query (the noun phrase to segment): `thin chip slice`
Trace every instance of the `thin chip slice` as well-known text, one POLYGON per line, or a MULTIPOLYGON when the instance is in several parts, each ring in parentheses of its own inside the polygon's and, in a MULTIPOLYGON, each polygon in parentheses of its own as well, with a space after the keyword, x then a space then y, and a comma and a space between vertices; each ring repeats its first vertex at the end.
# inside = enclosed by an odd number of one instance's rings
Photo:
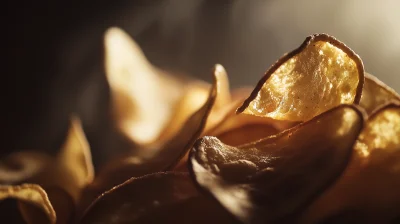
MULTIPOLYGON (((31 178, 28 181, 39 185, 46 190, 47 195, 53 207, 57 214, 58 220, 58 224, 66 224, 70 222, 80 199, 83 189, 93 180, 94 174, 89 145, 83 132, 79 119, 74 116, 71 119, 70 127, 64 143, 56 157, 52 159, 49 163, 45 165, 41 171, 31 178)), ((29 209, 25 212, 30 213, 29 209)))
POLYGON ((25 220, 30 224, 46 224, 44 223, 55 224, 56 222, 56 215, 54 210, 48 198, 46 193, 39 185, 31 184, 24 184, 22 185, 0 185, 0 201, 8 198, 12 198, 17 200, 34 206, 41 210, 32 209, 36 212, 34 213, 26 212, 22 211, 25 220))
POLYGON ((72 117, 70 127, 65 141, 59 153, 53 163, 48 165, 43 172, 33 179, 34 182, 50 188, 57 187, 64 190, 66 192, 71 196, 75 203, 79 201, 81 190, 92 181, 94 177, 94 168, 91 159, 90 148, 81 126, 80 120, 76 117, 72 117))
POLYGON ((173 114, 173 109, 182 95, 184 85, 177 79, 169 76, 149 63, 138 45, 131 39, 129 35, 119 28, 114 27, 107 30, 104 40, 105 44, 105 65, 107 77, 111 90, 114 114, 119 126, 126 135, 140 145, 144 145, 155 141, 173 114))
POLYGON ((360 100, 364 79, 364 71, 363 64, 359 56, 344 44, 333 37, 325 34, 318 34, 307 37, 301 46, 280 59, 268 70, 263 78, 259 82, 249 97, 237 111, 238 113, 242 113, 288 121, 306 121, 340 104, 358 104, 360 100))
POLYGON ((214 72, 214 83, 210 90, 207 102, 186 121, 179 133, 166 142, 161 145, 151 145, 152 148, 144 148, 143 150, 136 152, 136 155, 122 155, 114 160, 109 162, 99 173, 95 180, 86 190, 84 197, 83 208, 93 197, 97 197, 101 193, 119 184, 132 177, 137 177, 156 172, 170 170, 177 165, 187 153, 194 143, 200 136, 204 129, 209 115, 214 105, 219 92, 221 78, 214 72))
MULTIPOLYGON (((343 175, 334 186, 313 203, 304 215, 302 223, 313 223, 331 215, 348 210, 355 211, 379 217, 383 220, 390 220, 400 216, 400 128, 400 102, 387 104, 381 108, 375 113, 371 115, 360 135, 355 146, 355 153, 353 158, 343 175)), ((382 221, 378 223, 386 223, 382 221)))
POLYGON ((80 223, 85 224, 99 224, 150 223, 173 223, 168 221, 176 220, 176 223, 190 223, 194 222, 198 219, 203 220, 205 216, 213 223, 219 223, 218 217, 230 217, 221 209, 215 211, 221 211, 221 214, 217 214, 208 208, 218 208, 217 205, 212 205, 213 201, 204 200, 198 193, 187 173, 170 173, 157 173, 138 178, 133 178, 105 193, 94 202, 85 214, 80 223), (212 212, 208 214, 203 212, 205 211, 212 212))
POLYGON ((209 193, 237 218, 246 223, 278 223, 300 211, 336 179, 346 167, 352 151, 353 145, 363 126, 364 117, 362 112, 354 105, 341 105, 318 116, 307 122, 301 124, 279 134, 256 142, 237 147, 225 145, 215 137, 205 137, 198 140, 191 151, 190 160, 190 171, 196 183, 204 190, 209 193))
POLYGON ((365 73, 365 80, 364 87, 362 93, 360 104, 367 112, 369 115, 376 109, 385 104, 391 100, 400 100, 400 95, 373 75, 365 73))

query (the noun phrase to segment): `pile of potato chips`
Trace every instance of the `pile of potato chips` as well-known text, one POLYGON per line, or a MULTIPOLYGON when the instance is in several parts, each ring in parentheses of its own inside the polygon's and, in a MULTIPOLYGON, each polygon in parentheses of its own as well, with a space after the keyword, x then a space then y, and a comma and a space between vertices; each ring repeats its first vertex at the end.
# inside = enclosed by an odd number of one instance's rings
POLYGON ((174 76, 151 65, 146 59, 138 46, 128 35, 118 28, 110 28, 105 35, 105 70, 111 90, 112 112, 116 125, 132 143, 132 150, 111 159, 95 174, 91 157, 96 152, 91 150, 77 115, 71 115, 71 124, 68 137, 56 156, 30 151, 15 152, 0 161, 0 214, 18 209, 20 216, 6 223, 54 224, 198 223, 400 223, 400 96, 392 89, 365 71, 361 58, 344 44, 327 34, 317 34, 307 37, 300 47, 285 55, 269 68, 254 89, 245 87, 231 91, 226 70, 219 64, 212 69, 213 85, 185 77, 174 76))

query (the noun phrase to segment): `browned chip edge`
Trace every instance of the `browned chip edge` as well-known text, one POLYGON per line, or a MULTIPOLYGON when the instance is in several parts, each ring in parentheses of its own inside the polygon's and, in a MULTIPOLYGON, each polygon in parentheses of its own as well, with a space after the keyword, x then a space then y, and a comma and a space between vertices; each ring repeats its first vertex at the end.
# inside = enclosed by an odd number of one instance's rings
POLYGON ((362 61, 360 57, 344 43, 338 40, 334 37, 324 33, 320 34, 315 34, 308 36, 300 46, 296 49, 286 54, 279 59, 267 70, 265 74, 260 80, 250 95, 236 111, 237 114, 242 113, 257 96, 258 93, 261 89, 263 85, 269 78, 281 65, 294 56, 300 53, 301 51, 314 42, 319 41, 324 41, 328 42, 336 47, 340 48, 343 51, 352 59, 356 62, 359 76, 359 83, 356 91, 356 95, 353 104, 359 104, 361 97, 363 87, 364 83, 364 66, 362 61))
MULTIPOLYGON (((269 138, 273 138, 273 137, 277 138, 284 135, 289 132, 293 132, 305 125, 313 121, 326 113, 339 108, 346 107, 352 108, 359 114, 362 119, 362 123, 360 128, 360 132, 364 128, 367 118, 367 113, 363 108, 358 105, 354 104, 342 104, 330 109, 323 113, 316 116, 310 120, 299 124, 291 128, 285 130, 275 135, 264 138, 254 142, 242 145, 235 147, 244 147, 249 144, 251 144, 262 141, 269 138)), ((199 191, 200 192, 214 199, 219 205, 224 206, 208 189, 200 185, 197 181, 195 172, 193 168, 192 159, 194 156, 195 151, 192 148, 189 152, 188 165, 188 171, 192 180, 199 191)), ((344 168, 343 171, 336 176, 337 177, 331 179, 326 185, 319 190, 312 196, 306 201, 305 201, 303 206, 306 207, 311 204, 314 200, 331 186, 338 180, 345 170, 344 168)), ((348 156, 346 158, 346 168, 354 154, 354 150, 349 150, 348 156)), ((290 221, 290 218, 298 216, 302 211, 298 211, 286 218, 290 221)), ((238 221, 244 221, 239 219, 239 218, 232 214, 238 221)), ((285 219, 281 221, 286 221, 285 219)), ((198 139, 195 144, 196 144, 198 139)))
POLYGON ((374 110, 373 110, 371 114, 368 118, 369 120, 373 118, 381 112, 387 109, 394 108, 400 108, 400 100, 393 99, 388 101, 386 101, 388 102, 380 106, 374 110))
POLYGON ((203 110, 204 106, 206 106, 206 110, 205 115, 202 119, 197 130, 192 136, 181 152, 175 160, 175 161, 167 166, 162 170, 165 172, 171 170, 178 165, 180 161, 184 158, 187 153, 191 148, 195 142, 200 136, 204 129, 207 121, 212 109, 213 108, 217 97, 219 85, 219 81, 216 75, 215 76, 215 71, 218 65, 215 65, 212 70, 213 74, 213 84, 210 91, 209 97, 205 104, 198 110, 196 112, 192 114, 192 116, 196 114, 198 112, 202 110, 203 110))

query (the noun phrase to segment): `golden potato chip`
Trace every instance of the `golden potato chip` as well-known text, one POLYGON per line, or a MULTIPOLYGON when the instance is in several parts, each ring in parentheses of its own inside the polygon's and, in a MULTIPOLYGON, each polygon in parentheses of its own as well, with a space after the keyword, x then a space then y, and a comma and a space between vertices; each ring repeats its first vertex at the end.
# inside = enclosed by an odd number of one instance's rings
POLYGON ((174 112, 173 108, 177 103, 183 93, 183 84, 177 79, 171 77, 154 67, 148 62, 140 48, 130 37, 127 33, 118 28, 114 27, 107 30, 105 37, 105 65, 107 78, 111 89, 113 111, 119 126, 125 134, 137 143, 141 145, 154 142, 165 127, 174 112))
MULTIPOLYGON (((380 220, 390 220, 400 216, 400 126, 400 102, 388 104, 381 108, 371 115, 360 135, 354 148, 355 152, 353 157, 348 167, 341 178, 334 185, 309 207, 304 215, 302 223, 314 223, 328 216, 348 210, 361 213, 380 218, 380 220)), ((379 223, 386 223, 382 221, 379 223)))
POLYGON ((364 117, 362 112, 355 106, 349 105, 340 105, 306 122, 273 136, 238 147, 227 146, 214 137, 204 137, 198 140, 191 151, 190 160, 190 171, 200 188, 208 192, 231 213, 245 223, 265 223, 274 222, 281 223, 285 218, 289 218, 303 208, 338 178, 347 165, 355 141, 363 126, 364 117))
POLYGON ((94 171, 88 142, 87 141, 78 118, 72 117, 68 134, 64 144, 53 163, 48 165, 44 171, 34 178, 34 182, 49 188, 56 187, 64 190, 71 196, 75 203, 79 201, 81 190, 92 181, 94 177, 94 171))
MULTIPOLYGON (((54 210, 57 214, 58 220, 57 224, 68 224, 71 220, 72 216, 81 197, 82 190, 93 180, 94 174, 89 147, 82 129, 80 122, 77 118, 72 117, 71 121, 71 125, 67 136, 65 142, 57 156, 53 158, 43 153, 35 152, 22 152, 11 155, 12 160, 8 160, 4 165, 8 165, 3 168, 0 173, 5 173, 13 169, 12 165, 18 165, 24 170, 20 172, 20 177, 17 178, 19 182, 36 184, 46 191, 46 200, 50 201, 54 210), (31 167, 33 171, 25 170, 31 167), (17 157, 21 155, 24 157, 17 157)), ((36 216, 37 213, 32 206, 26 206, 22 203, 21 208, 21 212, 30 216, 29 214, 36 216)), ((5 175, 0 177, 2 182, 7 179, 11 184, 15 184, 9 176, 5 175)), ((12 172, 13 173, 18 174, 18 172, 12 172)), ((25 187, 24 189, 31 189, 25 187)))
POLYGON ((333 37, 325 34, 317 34, 308 37, 300 47, 282 57, 273 65, 269 69, 253 91, 248 99, 246 99, 242 106, 238 108, 238 113, 242 113, 282 120, 295 121, 306 121, 340 104, 358 104, 360 100, 364 79, 364 71, 363 64, 359 56, 344 44, 333 37))
MULTIPOLYGON (((211 223, 220 223, 221 220, 232 220, 227 213, 214 202, 203 198, 198 193, 187 173, 176 173, 169 172, 165 173, 157 173, 138 178, 133 178, 114 188, 100 196, 90 207, 82 218, 80 223, 85 224, 103 224, 141 223, 170 223, 174 220, 178 223, 200 223, 206 220, 211 221, 211 223)), ((223 222, 227 224, 232 222, 223 222)))
POLYGON ((391 100, 400 100, 400 95, 373 75, 365 73, 365 80, 364 87, 362 93, 360 104, 367 112, 369 115, 376 109, 391 100))
POLYGON ((162 144, 150 145, 150 147, 137 150, 136 155, 129 154, 127 155, 122 155, 114 160, 109 162, 105 168, 101 169, 96 179, 86 190, 84 197, 83 208, 94 197, 118 184, 119 184, 132 177, 137 177, 156 172, 169 170, 176 166, 179 162, 184 157, 195 141, 199 138, 205 127, 209 113, 210 113, 214 105, 219 92, 220 92, 221 83, 220 76, 216 73, 214 73, 214 83, 209 93, 207 102, 186 121, 179 133, 168 141, 162 144))
MULTIPOLYGON (((241 102, 243 96, 240 92, 234 91, 235 98, 232 98, 230 93, 228 76, 223 66, 217 63, 213 68, 212 72, 214 75, 214 79, 218 80, 217 85, 218 84, 215 102, 210 113, 209 114, 204 131, 211 129, 219 123, 223 118, 240 99, 241 102)), ((187 89, 183 98, 177 107, 175 114, 169 123, 167 132, 170 136, 173 134, 177 134, 178 130, 181 128, 188 117, 187 115, 191 115, 199 109, 206 101, 209 94, 209 85, 202 82, 193 82, 187 84, 187 89), (197 104, 197 107, 192 105, 197 104)), ((166 134, 162 134, 162 135, 158 142, 165 142, 166 134)))
POLYGON ((46 193, 39 185, 31 184, 24 184, 15 186, 9 185, 0 185, 0 201, 8 198, 12 198, 25 203, 32 205, 40 209, 40 210, 35 209, 25 205, 22 208, 21 212, 23 215, 25 221, 29 224, 46 224, 44 223, 55 224, 56 222, 56 215, 54 210, 48 198, 46 193), (33 210, 36 212, 29 212, 29 210, 33 210))

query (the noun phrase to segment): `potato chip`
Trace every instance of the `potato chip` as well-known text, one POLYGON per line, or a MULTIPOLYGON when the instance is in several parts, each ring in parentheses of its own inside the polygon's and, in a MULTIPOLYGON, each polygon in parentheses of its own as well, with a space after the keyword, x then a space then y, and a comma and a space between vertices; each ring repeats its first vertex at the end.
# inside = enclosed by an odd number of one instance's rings
POLYGON ((365 73, 365 80, 364 87, 362 93, 360 104, 367 112, 369 115, 376 109, 391 100, 400 100, 400 95, 373 75, 365 73))
POLYGON ((336 179, 346 167, 352 151, 353 145, 363 126, 364 117, 362 112, 355 106, 349 105, 341 105, 326 112, 306 122, 278 134, 259 141, 236 147, 226 145, 214 137, 204 137, 197 141, 191 151, 190 160, 190 171, 200 188, 208 192, 229 211, 244 223, 259 223, 280 222, 285 218, 289 218, 303 208, 336 179))
MULTIPOLYGON (((167 133, 171 134, 172 133, 177 134, 180 127, 181 129, 189 114, 190 116, 197 111, 200 107, 206 103, 209 93, 209 85, 202 82, 193 82, 188 84, 183 98, 178 105, 175 114, 169 123, 167 133), (195 103, 198 106, 194 106, 195 103), (171 132, 171 128, 174 129, 171 132)), ((227 74, 223 66, 219 64, 217 64, 213 67, 212 71, 215 80, 219 80, 215 83, 218 85, 217 90, 215 102, 210 113, 207 119, 205 130, 209 129, 215 126, 225 115, 228 111, 233 106, 231 101, 237 101, 237 99, 232 99, 229 87, 229 82, 227 74)), ((158 141, 164 142, 166 138, 165 137, 165 133, 158 141)))
POLYGON ((72 117, 69 131, 65 142, 56 158, 52 164, 48 165, 44 171, 33 179, 37 183, 47 187, 58 187, 66 191, 71 196, 75 203, 79 201, 81 190, 92 181, 94 177, 94 168, 91 159, 90 148, 83 131, 79 119, 75 117, 72 117))
POLYGON ((119 126, 126 135, 140 145, 148 144, 155 141, 166 125, 173 114, 173 109, 178 102, 183 93, 183 84, 177 79, 169 76, 149 63, 140 48, 130 37, 127 33, 118 28, 114 27, 107 30, 105 37, 105 65, 107 78, 111 89, 113 111, 119 126))
POLYGON ((253 91, 248 99, 246 99, 242 106, 238 108, 238 113, 242 113, 288 121, 306 121, 340 104, 358 104, 360 100, 364 79, 364 71, 363 64, 359 56, 344 44, 333 37, 325 34, 317 34, 308 37, 300 47, 282 57, 273 65, 269 69, 253 91))
POLYGON ((355 153, 348 167, 341 178, 328 191, 321 195, 319 199, 312 204, 303 217, 303 223, 314 223, 328 216, 348 210, 366 214, 371 216, 378 217, 382 220, 390 220, 400 216, 400 128, 400 102, 388 104, 381 108, 371 115, 360 135, 355 146, 355 153))
POLYGON ((109 162, 99 173, 95 181, 89 187, 85 193, 85 199, 82 206, 84 206, 94 197, 116 185, 120 184, 131 177, 137 177, 151 173, 169 170, 176 166, 180 160, 184 157, 195 141, 199 138, 205 127, 208 116, 212 109, 220 92, 221 83, 220 76, 216 73, 214 73, 214 83, 211 89, 206 103, 186 121, 179 133, 168 141, 162 144, 150 145, 150 147, 137 150, 136 155, 129 154, 127 155, 122 155, 114 160, 109 162))
MULTIPOLYGON (((30 209, 36 212, 29 212, 25 210, 27 209, 21 211, 24 216, 25 221, 29 224, 46 224, 44 223, 55 224, 56 222, 56 215, 54 210, 48 198, 46 193, 39 185, 31 184, 25 184, 16 186, 8 185, 0 185, 0 201, 8 198, 12 198, 17 200, 34 206, 40 209, 40 213, 37 209, 30 209)), ((25 205, 24 208, 28 208, 29 206, 25 205)))
MULTIPOLYGON (((37 184, 46 191, 46 199, 50 201, 52 208, 57 214, 58 220, 57 224, 67 224, 71 219, 77 205, 80 199, 82 190, 93 180, 94 174, 89 146, 84 135, 79 119, 72 117, 69 131, 64 144, 56 157, 52 159, 50 156, 36 152, 27 153, 23 152, 18 153, 12 157, 20 155, 34 155, 34 157, 15 160, 21 162, 20 166, 24 168, 32 167, 32 161, 35 160, 36 166, 39 166, 34 173, 27 175, 27 170, 20 174, 24 174, 28 178, 19 181, 37 184), (24 162, 29 163, 24 165, 24 162)), ((21 212, 24 214, 37 214, 31 206, 27 206, 21 205, 21 212)), ((6 173, 10 168, 1 171, 6 173)), ((12 165, 10 162, 5 165, 12 165)), ((29 190, 30 188, 23 188, 29 190)), ((25 191, 29 193, 30 191, 25 191)))
MULTIPOLYGON (((85 224, 97 223, 95 224, 148 223, 175 223, 200 223, 206 220, 212 223, 219 223, 224 220, 232 220, 225 211, 212 201, 210 201, 199 195, 187 173, 170 173, 157 173, 138 178, 133 178, 105 193, 92 204, 82 219, 80 223, 85 224)), ((226 224, 232 222, 222 222, 226 224)))

